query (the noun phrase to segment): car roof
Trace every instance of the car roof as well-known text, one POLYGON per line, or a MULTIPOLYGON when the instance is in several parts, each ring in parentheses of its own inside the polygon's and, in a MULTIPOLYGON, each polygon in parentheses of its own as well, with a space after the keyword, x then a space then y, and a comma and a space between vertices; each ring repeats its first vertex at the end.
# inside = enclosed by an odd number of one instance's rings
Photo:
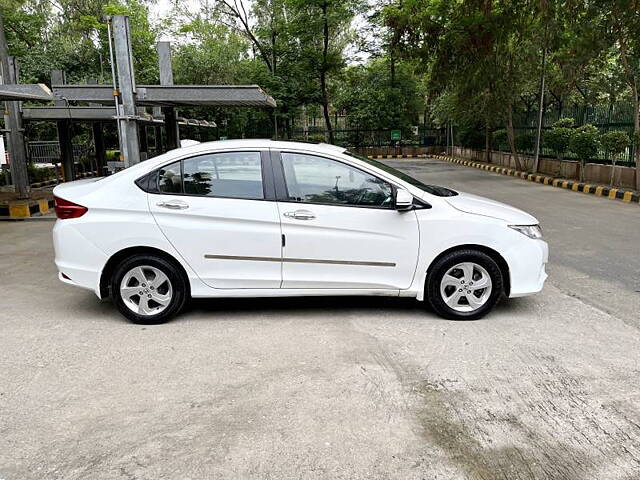
POLYGON ((254 149, 263 149, 268 148, 282 150, 292 150, 305 151, 315 153, 336 154, 345 152, 346 148, 334 145, 322 143, 291 142, 287 141, 276 141, 268 139, 239 139, 235 140, 225 140, 199 143, 171 150, 150 159, 131 166, 119 173, 129 172, 127 176, 138 176, 146 172, 150 171, 167 162, 171 162, 185 156, 196 155, 217 150, 254 149))
MULTIPOLYGON (((284 141, 276 141, 269 139, 236 139, 234 140, 226 140, 205 142, 183 148, 192 151, 218 149, 256 148, 291 149, 314 151, 321 153, 329 153, 344 152, 346 148, 334 145, 323 143, 300 142, 284 141)), ((183 149, 176 149, 171 152, 175 152, 183 149)))

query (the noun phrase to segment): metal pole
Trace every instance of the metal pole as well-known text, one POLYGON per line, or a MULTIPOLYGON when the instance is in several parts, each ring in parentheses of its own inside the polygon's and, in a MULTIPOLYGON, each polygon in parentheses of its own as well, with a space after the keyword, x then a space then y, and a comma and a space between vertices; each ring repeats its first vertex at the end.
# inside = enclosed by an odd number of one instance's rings
MULTIPOLYGON (((56 123, 60 154, 60 160, 62 169, 63 181, 73 181, 75 178, 75 165, 73 151, 71 124, 70 120, 61 120, 56 123)), ((51 73, 51 79, 52 85, 64 85, 66 82, 64 72, 60 70, 53 70, 51 73)), ((68 106, 65 99, 55 99, 54 104, 57 106, 68 106)))
POLYGON ((129 22, 128 16, 116 15, 111 18, 111 25, 112 29, 118 80, 119 94, 121 101, 121 129, 122 139, 121 144, 124 150, 120 153, 124 156, 124 162, 126 167, 139 163, 140 159, 138 129, 136 119, 137 114, 135 100, 135 79, 132 67, 132 55, 129 22))
MULTIPOLYGON (((20 107, 20 102, 14 101, 9 102, 5 102, 5 127, 9 132, 8 137, 11 162, 10 166, 16 194, 19 199, 29 199, 30 189, 27 168, 27 163, 26 152, 20 107)), ((2 14, 0 14, 0 68, 4 84, 10 84, 17 83, 17 74, 13 60, 10 61, 5 34, 2 14)))
MULTIPOLYGON (((543 51, 543 59, 541 76, 540 85, 540 100, 538 116, 537 135, 536 140, 535 153, 533 165, 533 173, 537 173, 539 166, 539 156, 541 136, 543 117, 544 102, 545 86, 545 81, 547 49, 545 44, 543 51)), ((545 39, 546 37, 546 26, 545 28, 545 39)))
MULTIPOLYGON (((106 164, 106 153, 104 139, 103 125, 101 121, 92 122, 92 131, 94 143, 97 176, 101 176, 104 175, 104 168, 106 164)), ((95 78, 90 78, 87 83, 90 84, 99 84, 95 78)), ((99 106, 99 104, 90 103, 90 106, 99 106)))
MULTIPOLYGON (((157 48, 159 65, 160 85, 174 85, 173 76, 171 54, 171 47, 170 42, 157 42, 157 48)), ((176 109, 172 107, 162 107, 162 112, 164 116, 166 139, 166 149, 171 150, 179 147, 179 142, 180 136, 176 109)))
MULTIPOLYGON (((156 124, 154 127, 155 152, 156 156, 164 152, 162 137, 162 127, 156 124)), ((153 107, 153 112, 152 114, 155 119, 161 115, 161 107, 153 107)))
POLYGON ((111 24, 111 18, 107 19, 108 35, 108 41, 110 62, 112 83, 112 93, 114 98, 114 102, 117 120, 116 121, 120 152, 120 160, 123 161, 123 153, 124 149, 123 144, 123 135, 121 127, 122 118, 122 114, 119 101, 119 93, 117 87, 117 80, 115 68, 115 64, 113 50, 113 42, 111 24))
MULTIPOLYGON (((144 122, 139 122, 139 127, 138 134, 139 132, 140 150, 140 158, 142 162, 148 159, 148 138, 147 134, 146 125, 144 122)), ((137 109, 140 116, 144 115, 146 112, 144 107, 138 107, 137 109)))

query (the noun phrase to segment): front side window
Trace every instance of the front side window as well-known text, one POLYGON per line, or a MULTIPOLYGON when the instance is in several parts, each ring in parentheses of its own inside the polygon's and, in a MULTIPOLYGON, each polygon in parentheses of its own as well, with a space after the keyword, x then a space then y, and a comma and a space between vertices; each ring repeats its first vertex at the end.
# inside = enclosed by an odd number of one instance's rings
POLYGON ((221 153, 207 154, 182 160, 161 169, 158 178, 158 187, 161 192, 168 193, 183 193, 189 195, 249 199, 264 199, 261 158, 260 152, 225 152, 221 153))
POLYGON ((282 152, 282 159, 289 200, 299 202, 389 208, 393 207, 393 191, 390 184, 372 175, 358 169, 337 161, 313 155, 282 152))

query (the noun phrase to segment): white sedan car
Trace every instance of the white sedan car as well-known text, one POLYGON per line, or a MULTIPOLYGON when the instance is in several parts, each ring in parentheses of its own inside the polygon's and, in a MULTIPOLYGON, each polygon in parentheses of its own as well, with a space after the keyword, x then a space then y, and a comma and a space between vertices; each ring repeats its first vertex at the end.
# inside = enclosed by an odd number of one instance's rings
POLYGON ((502 297, 517 297, 538 293, 544 285, 548 248, 536 219, 518 209, 487 199, 424 183, 381 163, 357 156, 337 146, 258 140, 241 140, 205 143, 174 150, 105 178, 69 182, 55 188, 57 220, 53 232, 56 265, 62 282, 93 290, 99 298, 111 297, 122 314, 136 323, 159 323, 176 315, 190 297, 246 297, 367 295, 404 296, 428 301, 439 315, 453 319, 476 319, 487 313, 502 297))

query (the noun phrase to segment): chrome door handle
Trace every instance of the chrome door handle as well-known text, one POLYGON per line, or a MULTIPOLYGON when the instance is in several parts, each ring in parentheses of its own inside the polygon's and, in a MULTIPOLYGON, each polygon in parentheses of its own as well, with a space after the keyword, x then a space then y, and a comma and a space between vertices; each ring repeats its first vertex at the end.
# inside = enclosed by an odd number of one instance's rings
POLYGON ((284 215, 286 217, 295 219, 300 220, 311 220, 316 218, 314 214, 311 212, 307 210, 298 210, 290 212, 285 212, 284 215))
POLYGON ((189 208, 189 205, 185 202, 178 200, 172 200, 170 201, 163 201, 156 203, 157 206, 169 209, 176 210, 181 210, 189 208))

